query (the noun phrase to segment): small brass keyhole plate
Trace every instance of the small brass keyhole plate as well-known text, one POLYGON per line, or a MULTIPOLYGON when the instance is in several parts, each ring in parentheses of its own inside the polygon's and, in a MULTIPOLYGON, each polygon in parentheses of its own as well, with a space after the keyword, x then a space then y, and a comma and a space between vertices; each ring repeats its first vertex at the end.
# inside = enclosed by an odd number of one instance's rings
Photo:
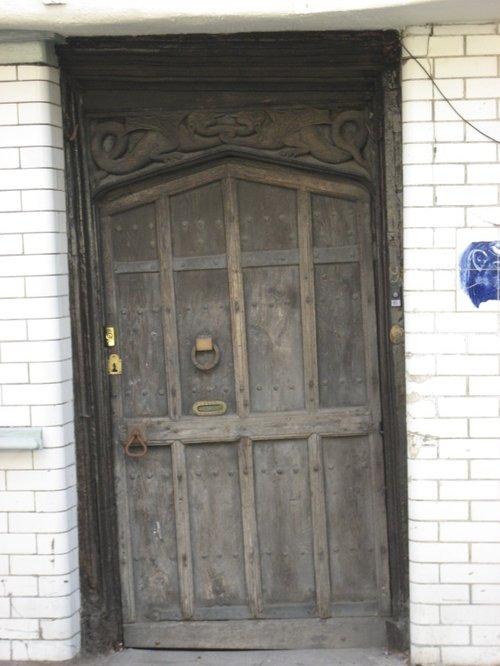
POLYGON ((122 361, 118 354, 111 354, 108 358, 108 375, 122 375, 122 361))

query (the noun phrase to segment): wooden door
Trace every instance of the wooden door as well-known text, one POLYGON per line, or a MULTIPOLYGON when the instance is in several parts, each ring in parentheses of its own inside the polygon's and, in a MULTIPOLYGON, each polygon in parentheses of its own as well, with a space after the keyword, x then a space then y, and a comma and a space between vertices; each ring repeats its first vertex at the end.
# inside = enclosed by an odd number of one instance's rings
POLYGON ((381 439, 369 192, 353 181, 243 160, 231 160, 185 175, 154 180, 102 203, 100 213, 105 270, 107 325, 116 327, 117 343, 108 353, 117 353, 123 362, 122 374, 108 377, 112 399, 125 645, 141 647, 198 648, 277 648, 382 645, 389 601, 382 444, 381 439), (125 455, 141 452, 142 439, 148 447, 144 456, 125 455))

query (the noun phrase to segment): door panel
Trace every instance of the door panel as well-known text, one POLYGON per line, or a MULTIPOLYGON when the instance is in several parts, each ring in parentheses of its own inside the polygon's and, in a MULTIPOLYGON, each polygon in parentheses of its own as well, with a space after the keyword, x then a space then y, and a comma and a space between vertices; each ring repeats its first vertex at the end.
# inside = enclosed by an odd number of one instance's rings
POLYGON ((290 411, 304 409, 304 376, 302 352, 302 338, 299 273, 298 266, 268 266, 260 268, 244 269, 243 276, 247 319, 248 357, 251 411, 256 412, 290 411))
POLYGON ((293 605, 301 605, 299 617, 312 615, 315 607, 315 591, 310 489, 308 476, 307 441, 301 440, 260 441, 254 445, 255 491, 258 536, 259 540, 264 617, 272 617, 273 606, 281 606, 278 610, 281 616, 285 615, 295 616, 292 610, 293 605))
POLYGON ((123 369, 123 381, 126 388, 123 394, 123 414, 131 418, 138 416, 165 416, 167 412, 166 379, 164 368, 164 343, 161 310, 160 283, 158 273, 130 273, 117 275, 116 281, 118 306, 120 315, 118 331, 121 342, 121 352, 127 361, 123 369))
POLYGON ((181 620, 177 560, 171 453, 169 448, 163 449, 157 448, 150 451, 139 466, 132 457, 127 460, 125 470, 128 496, 134 499, 129 504, 130 543, 129 556, 133 562, 132 593, 133 615, 131 619, 138 621, 157 621, 167 619, 181 620), (152 505, 151 498, 162 496, 162 501, 152 505))
POLYGON ((267 250, 284 250, 298 247, 296 191, 286 188, 238 180, 236 184, 237 190, 238 210, 241 232, 241 246, 243 252, 247 252, 267 250))
POLYGON ((204 445, 193 445, 186 447, 186 465, 188 477, 188 498, 191 529, 191 544, 193 559, 195 618, 210 617, 209 609, 220 609, 219 613, 211 613, 216 617, 234 617, 231 607, 247 618, 244 570, 241 565, 244 560, 240 491, 238 473, 238 451, 234 444, 212 444, 208 447, 204 445))
POLYGON ((316 309, 318 350, 321 360, 319 367, 319 384, 320 406, 326 408, 365 405, 367 397, 365 362, 365 338, 362 308, 359 264, 348 263, 315 266, 316 309))
POLYGON ((116 464, 126 645, 142 647, 319 647, 375 644, 383 641, 387 599, 386 535, 379 408, 369 196, 362 186, 290 169, 232 161, 183 176, 157 181, 103 203, 102 215, 108 325, 118 325, 117 352, 123 357, 123 375, 111 377, 115 438, 124 445, 130 437, 143 437, 149 447, 144 457, 127 459, 121 446, 116 449, 116 464), (224 408, 218 415, 204 415, 199 406, 224 408))
MULTIPOLYGON (((223 399, 227 404, 229 414, 235 412, 234 368, 232 354, 227 271, 217 270, 179 271, 175 273, 176 306, 180 364, 180 378, 182 397, 182 414, 190 415, 194 403, 199 400, 223 399), (192 353, 196 338, 205 332, 211 335, 221 351, 220 361, 213 371, 203 373, 193 364, 192 353)), ((209 365, 213 360, 213 353, 208 351, 197 353, 198 361, 203 365, 209 365)))
POLYGON ((375 552, 376 539, 372 500, 371 479, 370 443, 367 437, 353 437, 348 439, 324 438, 323 445, 326 509, 329 539, 330 563, 330 573, 332 584, 331 596, 332 602, 355 601, 377 601, 377 578, 375 552))
POLYGON ((224 254, 225 246, 223 203, 220 181, 203 186, 191 188, 170 198, 170 211, 172 235, 172 253, 174 257, 194 257, 224 254))
POLYGON ((123 210, 113 218, 112 229, 112 238, 113 260, 117 262, 137 262, 157 259, 156 224, 155 206, 150 203, 123 210))

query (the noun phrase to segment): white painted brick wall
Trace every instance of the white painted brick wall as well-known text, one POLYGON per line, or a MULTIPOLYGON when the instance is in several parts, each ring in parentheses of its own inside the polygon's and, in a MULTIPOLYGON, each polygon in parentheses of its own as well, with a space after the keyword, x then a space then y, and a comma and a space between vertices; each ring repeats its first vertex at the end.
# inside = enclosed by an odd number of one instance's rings
POLYGON ((0 67, 0 302, 0 427, 35 426, 43 428, 44 449, 34 451, 0 451, 0 660, 64 660, 75 656, 79 648, 79 593, 76 516, 76 490, 73 436, 71 362, 61 118, 58 71, 50 66, 6 65, 0 67))
MULTIPOLYGON (((403 68, 403 91, 405 292, 408 408, 411 623, 412 663, 426 665, 498 665, 500 659, 500 301, 487 301, 476 308, 459 286, 458 262, 464 249, 474 241, 500 241, 500 145, 485 138, 458 117, 414 61, 405 57, 403 68)), ((403 42, 433 76, 460 113, 484 131, 500 139, 500 24, 418 27, 407 29, 403 42)))

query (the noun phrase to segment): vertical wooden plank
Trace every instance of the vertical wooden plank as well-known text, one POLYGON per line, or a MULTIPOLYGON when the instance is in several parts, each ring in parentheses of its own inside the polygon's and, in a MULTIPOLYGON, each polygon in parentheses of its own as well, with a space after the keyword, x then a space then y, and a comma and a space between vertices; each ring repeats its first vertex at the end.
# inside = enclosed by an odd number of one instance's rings
POLYGON ((383 443, 381 436, 376 431, 368 436, 369 450, 369 468, 371 473, 372 489, 373 525, 375 548, 375 561, 377 584, 379 613, 388 615, 391 611, 391 598, 390 573, 388 565, 387 547, 388 522, 386 508, 386 488, 384 470, 383 443))
POLYGON ((192 619, 194 612, 194 595, 192 558, 190 532, 188 498, 186 462, 185 463, 184 445, 179 440, 172 443, 172 459, 174 494, 175 513, 180 590, 181 610, 184 619, 192 619))
POLYGON ((329 561, 327 529, 323 464, 321 450, 321 438, 316 434, 312 434, 308 440, 308 449, 313 535, 314 561, 317 607, 320 618, 326 618, 331 616, 330 604, 331 592, 331 586, 329 570, 329 561))
POLYGON ((359 230, 360 240, 360 261, 361 305, 362 312, 366 369, 366 375, 367 399, 372 408, 374 421, 378 423, 380 419, 380 396, 378 362, 378 354, 377 331, 369 324, 376 321, 376 309, 373 264, 373 245, 371 233, 370 212, 370 204, 363 202, 357 202, 355 210, 356 224, 359 230))
MULTIPOLYGON (((121 376, 108 376, 111 398, 110 403, 113 434, 115 489, 116 505, 121 508, 117 515, 118 553, 120 571, 121 597, 123 620, 133 622, 136 618, 132 551, 130 535, 130 519, 125 457, 120 442, 118 425, 121 421, 123 414, 121 376)), ((101 219, 101 229, 103 249, 103 268, 105 276, 104 284, 105 296, 105 310, 106 324, 118 326, 116 287, 113 272, 113 257, 112 216, 103 215, 101 219)), ((107 357, 112 349, 107 351, 107 357)))
POLYGON ((262 596, 260 566, 260 557, 257 531, 255 507, 254 472, 253 466, 252 443, 251 439, 245 437, 240 440, 238 452, 242 513, 244 547, 245 571, 249 606, 253 617, 259 617, 262 613, 262 596))
POLYGON ((239 416, 246 416, 249 412, 249 395, 247 341, 246 336, 244 296, 241 263, 241 255, 238 214, 234 183, 228 172, 223 184, 224 214, 225 218, 227 258, 231 320, 233 335, 233 353, 234 357, 237 411, 239 416))
MULTIPOLYGON (((371 213, 370 204, 358 201, 356 208, 356 217, 361 239, 361 268, 362 300, 363 318, 366 323, 364 343, 365 345, 368 400, 371 407, 374 423, 382 422, 380 394, 377 336, 370 330, 370 323, 376 320, 376 309, 374 275, 372 267, 372 240, 370 218, 371 213)), ((390 575, 387 556, 388 519, 386 505, 386 485, 384 465, 384 443, 380 434, 375 431, 368 436, 369 458, 369 468, 371 475, 371 497, 373 517, 374 550, 379 609, 381 613, 389 613, 391 609, 391 598, 390 575)))
MULTIPOLYGON (((103 249, 103 267, 105 275, 104 286, 105 314, 105 325, 114 326, 117 332, 119 324, 118 301, 118 291, 113 268, 113 216, 107 215, 102 217, 101 224, 101 229, 103 249)), ((108 376, 111 399, 111 410, 113 425, 117 431, 116 425, 121 422, 123 415, 123 393, 121 376, 108 376)), ((106 358, 108 358, 110 353, 115 349, 106 349, 106 358)), ((103 345, 104 339, 99 342, 103 345)))
POLYGON ((312 412, 316 411, 319 403, 318 380, 318 366, 314 286, 314 267, 312 245, 312 230, 310 196, 307 191, 302 190, 298 191, 298 216, 301 300, 303 336, 304 369, 306 404, 307 411, 312 412))
POLYGON ((115 484, 116 504, 120 509, 118 513, 118 554, 120 566, 121 596, 123 618, 124 622, 136 622, 136 604, 134 586, 133 563, 132 545, 130 531, 130 520, 131 520, 129 503, 130 499, 127 482, 126 457, 120 444, 118 436, 118 430, 116 426, 114 430, 113 442, 116 453, 115 458, 115 484))
POLYGON ((180 370, 177 331, 173 276, 169 203, 167 197, 162 197, 157 202, 157 239, 159 251, 160 267, 160 279, 164 296, 163 315, 165 358, 169 412, 170 417, 175 420, 181 416, 180 370))

